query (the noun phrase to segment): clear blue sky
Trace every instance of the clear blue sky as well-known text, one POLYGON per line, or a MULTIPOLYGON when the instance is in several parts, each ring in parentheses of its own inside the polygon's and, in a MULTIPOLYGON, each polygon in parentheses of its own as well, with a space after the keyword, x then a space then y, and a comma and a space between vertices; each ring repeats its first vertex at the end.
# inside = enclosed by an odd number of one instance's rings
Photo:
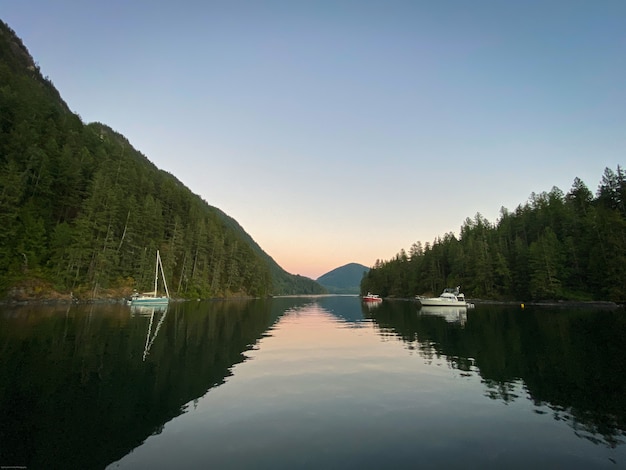
POLYGON ((87 1, 1 0, 0 16, 22 39, 45 75, 49 76, 72 110, 86 122, 101 121, 127 137, 132 145, 211 204, 233 217, 286 271, 314 278, 351 261, 371 266, 378 259, 389 259, 416 241, 429 242, 449 231, 458 234, 463 221, 479 212, 494 223, 502 206, 513 210, 534 192, 550 191, 554 185, 567 192, 579 176, 594 194, 605 168, 626 164, 626 0, 540 1, 237 1, 87 1))

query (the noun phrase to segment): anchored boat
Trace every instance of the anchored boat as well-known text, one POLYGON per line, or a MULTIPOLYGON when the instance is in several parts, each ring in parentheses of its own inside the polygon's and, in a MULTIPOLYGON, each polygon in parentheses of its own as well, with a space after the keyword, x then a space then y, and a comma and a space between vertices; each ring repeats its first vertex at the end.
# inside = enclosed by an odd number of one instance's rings
POLYGON ((155 271, 154 292, 138 293, 134 293, 131 297, 130 302, 131 306, 159 306, 168 304, 170 298, 159 252, 157 249, 156 256, 156 266, 155 271), (165 292, 165 296, 158 296, 158 284, 159 274, 160 272, 165 292))
POLYGON ((463 293, 460 293, 460 286, 458 286, 454 289, 448 288, 444 289, 443 293, 438 297, 426 297, 416 296, 416 300, 420 302, 422 306, 429 306, 433 307, 440 306, 447 306, 466 307, 468 306, 463 293))
POLYGON ((368 294, 364 296, 363 297, 363 301, 366 302, 380 302, 383 300, 382 299, 379 295, 375 294, 372 294, 368 292, 368 294))

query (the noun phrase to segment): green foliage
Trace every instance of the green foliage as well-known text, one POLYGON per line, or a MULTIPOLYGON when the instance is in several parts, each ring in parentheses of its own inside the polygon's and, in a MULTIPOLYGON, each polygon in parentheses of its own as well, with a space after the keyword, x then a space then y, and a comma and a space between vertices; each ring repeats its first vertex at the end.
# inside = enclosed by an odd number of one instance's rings
POLYGON ((235 221, 194 194, 172 175, 158 169, 122 136, 101 123, 85 124, 69 110, 49 80, 42 77, 25 47, 9 28, 0 21, 0 290, 6 291, 13 283, 36 276, 50 282, 62 291, 95 295, 103 289, 142 290, 150 288, 153 279, 155 251, 159 248, 172 294, 179 297, 261 296, 289 293, 319 293, 324 290, 314 281, 287 273, 265 254, 235 221))
POLYGON ((443 239, 437 238, 432 244, 414 244, 408 257, 402 250, 394 259, 385 262, 378 261, 361 283, 361 293, 371 291, 385 296, 412 297, 418 294, 438 294, 445 287, 462 285, 466 296, 477 298, 528 300, 607 300, 622 302, 626 301, 626 213, 624 206, 626 199, 626 175, 619 165, 615 172, 606 168, 595 197, 580 179, 576 178, 570 191, 565 195, 556 187, 548 193, 532 194, 527 202, 511 212, 503 208, 497 224, 491 224, 479 214, 463 223, 458 240, 451 234, 446 234, 443 239))

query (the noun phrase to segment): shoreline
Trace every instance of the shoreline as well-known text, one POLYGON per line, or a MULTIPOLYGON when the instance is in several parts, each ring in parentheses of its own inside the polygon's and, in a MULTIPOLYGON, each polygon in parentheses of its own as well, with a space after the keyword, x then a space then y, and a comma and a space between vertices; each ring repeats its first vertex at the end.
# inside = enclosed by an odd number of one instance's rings
MULTIPOLYGON (((104 298, 86 299, 48 298, 34 299, 0 299, 0 307, 4 306, 49 305, 101 305, 128 304, 129 298, 104 298)), ((260 297, 234 296, 230 297, 226 297, 196 298, 192 299, 184 298, 169 298, 170 304, 175 303, 209 301, 240 300, 244 299, 248 300, 260 298, 260 297)))
MULTIPOLYGON (((607 308, 612 309, 625 308, 626 304, 609 301, 569 301, 565 300, 553 301, 506 301, 483 299, 467 299, 467 302, 475 306, 484 305, 496 305, 513 307, 517 306, 522 308, 529 307, 598 308, 607 308)), ((124 297, 104 297, 89 299, 80 299, 73 297, 62 296, 64 297, 35 298, 25 299, 12 299, 8 298, 0 299, 0 306, 39 305, 70 305, 109 304, 127 304, 128 298, 124 297)), ((231 297, 220 297, 201 299, 171 298, 170 302, 175 303, 195 301, 235 300, 248 299, 254 299, 260 297, 252 297, 235 296, 231 297)), ((413 298, 406 298, 386 297, 385 300, 394 301, 407 301, 418 302, 413 298)), ((311 295, 301 294, 303 295, 293 294, 295 295, 277 296, 272 296, 267 298, 276 297, 310 297, 311 295)), ((325 296, 353 296, 342 294, 325 294, 325 296)))
MULTIPOLYGON (((626 303, 621 303, 610 301, 581 301, 559 300, 529 301, 507 301, 483 299, 478 299, 466 298, 467 303, 475 306, 484 305, 496 305, 514 307, 560 307, 581 308, 585 307, 590 308, 609 308, 614 309, 626 307, 626 303)), ((417 302, 416 298, 385 297, 384 300, 395 301, 406 301, 417 302)))

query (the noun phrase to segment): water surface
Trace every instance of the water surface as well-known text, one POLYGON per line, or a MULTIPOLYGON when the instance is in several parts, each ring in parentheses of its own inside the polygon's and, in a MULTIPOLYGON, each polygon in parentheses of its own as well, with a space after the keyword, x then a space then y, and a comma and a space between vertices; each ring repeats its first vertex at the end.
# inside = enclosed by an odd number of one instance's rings
POLYGON ((32 468, 374 468, 391 465, 432 468, 618 468, 626 466, 626 353, 622 343, 626 333, 623 309, 615 311, 481 307, 465 312, 420 310, 413 302, 386 302, 374 307, 363 305, 358 298, 337 296, 229 302, 174 303, 165 311, 135 311, 124 305, 0 308, 0 465, 22 465, 32 468))

